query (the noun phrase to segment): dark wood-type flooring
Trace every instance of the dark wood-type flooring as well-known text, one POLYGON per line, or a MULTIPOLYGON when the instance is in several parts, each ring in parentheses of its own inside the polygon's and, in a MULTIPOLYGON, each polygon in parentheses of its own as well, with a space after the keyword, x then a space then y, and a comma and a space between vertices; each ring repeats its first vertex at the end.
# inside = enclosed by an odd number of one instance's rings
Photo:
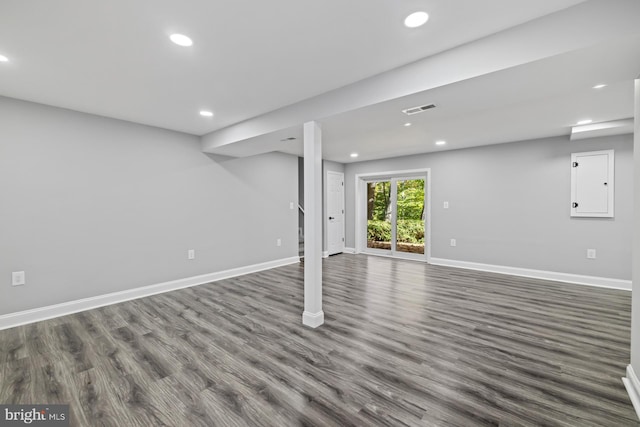
POLYGON ((301 326, 303 269, 298 264, 84 312, 0 332, 0 403, 70 403, 73 425, 86 426, 386 426, 639 426, 621 380, 629 357, 630 293, 428 265, 423 263, 360 255, 340 255, 324 260, 324 293, 325 325, 315 330, 301 326))

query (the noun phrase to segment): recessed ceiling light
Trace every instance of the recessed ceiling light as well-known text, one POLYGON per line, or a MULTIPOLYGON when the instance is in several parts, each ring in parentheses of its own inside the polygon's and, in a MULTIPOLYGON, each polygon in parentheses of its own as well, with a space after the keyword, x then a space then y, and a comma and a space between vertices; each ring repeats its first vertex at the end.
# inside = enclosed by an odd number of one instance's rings
POLYGON ((607 86, 606 84, 600 84, 593 86, 593 89, 601 89, 607 86))
POLYGON ((404 21, 404 25, 409 28, 414 28, 419 27, 425 24, 429 20, 429 16, 426 12, 422 11, 418 11, 413 13, 406 17, 404 21))
POLYGON ((170 40, 174 43, 180 46, 188 47, 193 45, 193 41, 188 37, 182 34, 173 34, 170 36, 170 40))
POLYGON ((408 122, 404 124, 405 127, 409 127, 413 124, 409 122, 408 122))
POLYGON ((355 158, 359 157, 358 156, 358 153, 352 153, 351 152, 350 157, 355 158))
POLYGON ((9 60, 6 56, 2 55, 0 55, 0 62, 8 62, 9 60))
POLYGON ((578 125, 586 125, 592 123, 593 120, 589 119, 585 119, 585 120, 578 121, 577 124, 578 125))
POLYGON ((213 117, 214 115, 214 113, 210 111, 202 110, 201 112, 200 110, 200 115, 204 117, 213 117))
POLYGON ((446 143, 446 141, 442 140, 438 141, 436 141, 435 144, 439 146, 445 145, 446 143))

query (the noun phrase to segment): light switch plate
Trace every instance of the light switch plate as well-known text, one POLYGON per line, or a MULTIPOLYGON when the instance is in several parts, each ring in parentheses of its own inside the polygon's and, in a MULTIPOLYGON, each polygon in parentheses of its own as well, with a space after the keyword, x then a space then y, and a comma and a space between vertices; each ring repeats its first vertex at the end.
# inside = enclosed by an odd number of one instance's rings
POLYGON ((26 280, 25 273, 24 271, 21 271, 17 272, 12 272, 12 286, 20 286, 25 285, 26 280))

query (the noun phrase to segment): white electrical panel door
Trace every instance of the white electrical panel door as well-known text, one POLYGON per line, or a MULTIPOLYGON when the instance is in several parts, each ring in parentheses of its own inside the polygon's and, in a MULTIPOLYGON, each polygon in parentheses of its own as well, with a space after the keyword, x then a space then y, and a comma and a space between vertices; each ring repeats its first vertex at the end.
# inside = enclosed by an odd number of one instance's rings
POLYGON ((571 217, 614 217, 614 150, 609 150, 579 153, 573 153, 571 157, 571 217))

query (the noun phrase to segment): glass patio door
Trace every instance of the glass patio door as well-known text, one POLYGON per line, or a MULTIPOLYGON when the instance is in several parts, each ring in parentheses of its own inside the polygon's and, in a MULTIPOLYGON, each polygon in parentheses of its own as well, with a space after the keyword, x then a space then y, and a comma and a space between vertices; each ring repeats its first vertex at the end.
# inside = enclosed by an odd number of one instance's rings
POLYGON ((399 177, 382 180, 367 181, 367 252, 383 254, 408 258, 424 258, 425 250, 425 187, 426 179, 422 177, 399 177))
POLYGON ((405 179, 396 181, 396 216, 395 251, 406 253, 425 254, 425 179, 405 179))
POLYGON ((367 248, 388 251, 392 250, 392 241, 391 237, 392 223, 392 189, 391 180, 379 181, 367 182, 367 248))

